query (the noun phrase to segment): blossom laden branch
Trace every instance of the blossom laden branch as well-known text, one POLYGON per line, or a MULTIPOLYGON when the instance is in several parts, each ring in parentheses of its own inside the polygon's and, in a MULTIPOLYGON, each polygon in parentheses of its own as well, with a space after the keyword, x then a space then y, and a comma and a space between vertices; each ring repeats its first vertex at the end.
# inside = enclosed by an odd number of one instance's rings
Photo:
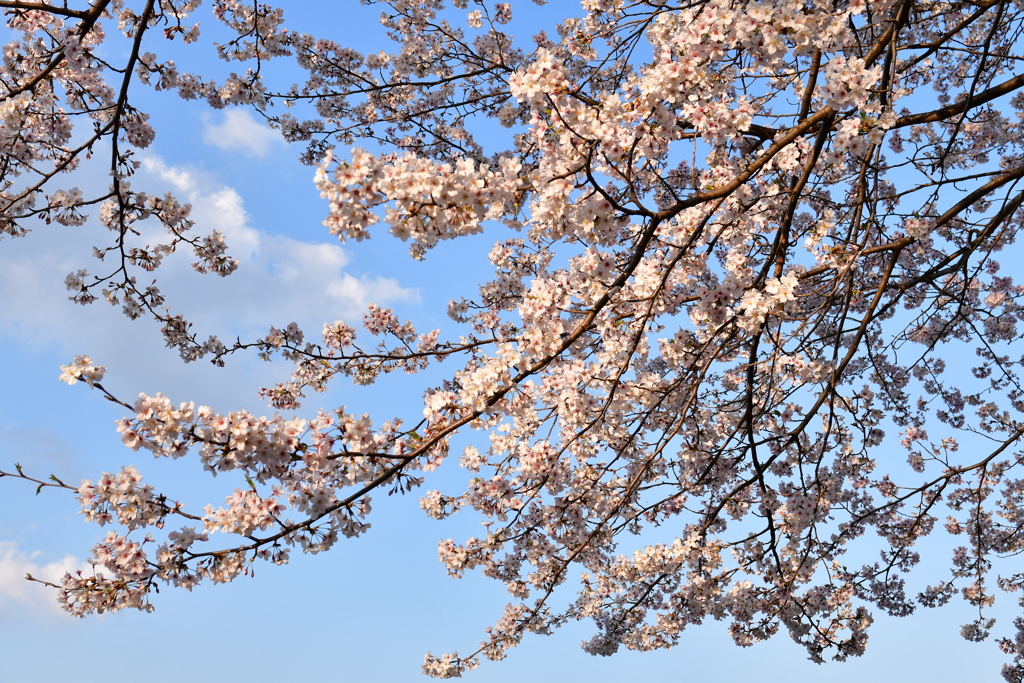
MULTIPOLYGON (((64 381, 85 383, 130 412, 117 425, 126 446, 161 457, 196 460, 209 473, 236 479, 224 502, 195 515, 151 489, 132 466, 75 489, 88 520, 120 526, 93 549, 97 574, 64 577, 59 595, 72 614, 150 605, 155 586, 231 581, 262 560, 285 564, 293 547, 315 554, 368 529, 372 492, 407 493, 425 483, 459 436, 481 431, 457 460, 472 476, 463 491, 427 490, 419 506, 437 520, 462 512, 485 522, 481 537, 440 542, 437 554, 453 577, 475 570, 502 583, 514 600, 475 652, 426 657, 425 672, 450 678, 504 654, 528 633, 547 633, 573 619, 593 620, 592 654, 672 647, 685 629, 711 617, 728 621, 734 642, 743 647, 785 630, 817 661, 863 654, 875 609, 903 617, 961 594, 980 614, 961 631, 971 641, 987 637, 994 587, 1020 589, 1020 578, 992 577, 994 562, 1023 550, 1020 443, 1024 390, 1017 344, 1024 291, 994 258, 1012 249, 1023 219, 1024 83, 1017 40, 1024 13, 1007 3, 719 3, 593 2, 529 44, 505 32, 513 4, 389 2, 382 22, 394 49, 363 55, 333 41, 287 30, 282 9, 222 0, 213 14, 238 37, 217 48, 225 59, 252 65, 219 85, 145 51, 160 38, 198 41, 197 2, 163 1, 109 4, 131 53, 120 72, 95 58, 98 30, 63 27, 83 10, 13 9, 25 73, 3 73, 7 93, 36 78, 32 92, 2 99, 21 137, 0 140, 9 178, 30 176, 22 192, 3 196, 5 229, 33 216, 77 226, 96 202, 114 243, 99 253, 121 261, 99 277, 77 270, 65 281, 76 303, 103 297, 133 317, 152 315, 185 360, 224 361, 248 350, 295 364, 292 378, 260 393, 278 410, 293 410, 332 383, 367 384, 445 362, 445 380, 423 389, 423 413, 382 422, 342 406, 304 418, 216 412, 158 394, 123 403, 102 387, 103 369, 84 356, 62 368, 64 381), (129 95, 144 84, 212 105, 251 106, 304 150, 325 204, 327 233, 356 243, 388 230, 422 260, 441 242, 494 233, 493 278, 446 307, 452 324, 425 332, 390 309, 370 304, 361 321, 326 322, 319 336, 277 322, 264 337, 226 345, 168 310, 159 288, 137 286, 132 270, 153 271, 185 244, 197 255, 196 271, 229 275, 236 266, 218 232, 197 239, 188 205, 131 187, 132 155, 154 135, 129 95), (114 182, 101 201, 72 188, 52 190, 41 209, 32 199, 78 157, 109 138, 114 182), (950 578, 912 598, 904 584, 919 562, 915 544, 941 529, 965 540, 949 560, 950 578), (87 146, 71 149, 59 101, 98 122, 87 146), (291 56, 308 76, 293 87, 271 85, 267 60, 291 56), (154 248, 134 244, 140 221, 159 220, 170 237, 154 248), (962 461, 961 444, 988 442, 985 458, 962 461), (881 560, 851 567, 854 548, 878 551, 881 560), (196 524, 162 534, 161 525, 174 514, 196 524), (643 532, 663 539, 636 549, 626 537, 643 532), (504 139, 476 122, 490 120, 510 131, 504 139), (904 449, 905 469, 888 455, 904 449), (558 603, 567 583, 577 597, 558 603), (47 49, 27 50, 33 35, 47 49)), ((1014 659, 1002 672, 1009 682, 1024 680, 1020 635, 999 642, 1014 659)))

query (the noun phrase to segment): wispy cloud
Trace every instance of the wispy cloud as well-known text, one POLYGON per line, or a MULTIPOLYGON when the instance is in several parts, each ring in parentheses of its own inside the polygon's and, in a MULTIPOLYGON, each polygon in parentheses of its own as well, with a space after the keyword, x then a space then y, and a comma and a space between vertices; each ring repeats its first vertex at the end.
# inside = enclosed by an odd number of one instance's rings
POLYGON ((0 418, 0 452, 4 457, 3 465, 10 466, 14 460, 20 459, 35 463, 41 463, 58 468, 65 473, 73 469, 77 462, 77 447, 51 428, 24 428, 13 425, 0 418), (10 454, 16 456, 10 462, 6 462, 10 454))
POLYGON ((253 117, 246 109, 231 109, 224 112, 222 122, 215 124, 207 119, 204 123, 203 139, 206 143, 225 150, 237 152, 250 156, 265 156, 270 150, 272 145, 281 139, 279 134, 253 117))

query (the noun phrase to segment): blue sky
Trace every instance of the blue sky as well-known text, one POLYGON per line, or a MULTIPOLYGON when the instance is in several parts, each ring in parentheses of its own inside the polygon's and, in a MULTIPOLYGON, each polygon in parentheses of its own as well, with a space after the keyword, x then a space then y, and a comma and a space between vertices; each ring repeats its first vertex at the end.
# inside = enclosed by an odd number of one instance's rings
MULTIPOLYGON (((154 614, 127 612, 75 620, 61 614, 49 591, 21 579, 26 572, 53 580, 66 568, 79 568, 105 530, 84 523, 71 496, 5 480, 0 487, 0 683, 73 680, 90 683, 130 670, 155 683, 186 680, 202 683, 228 677, 257 683, 288 679, 417 681, 424 652, 472 651, 508 599, 501 585, 474 575, 452 581, 435 557, 439 538, 463 539, 480 529, 470 516, 431 521, 418 509, 418 492, 402 497, 376 496, 370 533, 316 557, 294 556, 290 566, 258 565, 256 576, 224 586, 201 586, 191 593, 169 588, 154 597, 154 614)), ((217 111, 164 94, 139 89, 141 107, 151 112, 158 134, 132 186, 153 191, 172 191, 193 204, 198 229, 221 229, 242 266, 226 280, 194 274, 183 254, 156 273, 170 302, 203 330, 230 340, 296 321, 310 333, 339 318, 355 322, 368 301, 390 306, 425 330, 444 325, 447 299, 473 293, 473 284, 489 273, 484 255, 492 242, 507 237, 505 228, 436 248, 422 264, 407 258, 406 247, 383 234, 365 243, 340 245, 319 225, 327 210, 312 183, 313 170, 296 162, 299 150, 287 146, 246 110, 217 111)), ((91 248, 107 237, 94 221, 78 228, 39 224, 26 238, 0 242, 0 346, 6 391, 0 392, 0 469, 20 461, 31 475, 57 474, 70 483, 133 463, 158 490, 188 503, 193 511, 223 498, 238 482, 206 475, 195 460, 160 462, 123 448, 112 423, 124 413, 83 387, 59 384, 57 367, 83 352, 109 368, 105 386, 122 398, 157 392, 227 411, 244 406, 255 412, 272 412, 256 398, 257 389, 288 377, 289 367, 237 356, 221 369, 202 362, 184 366, 147 320, 132 322, 103 303, 81 308, 68 301, 63 279, 69 271, 92 265, 91 248)), ((710 623, 685 635, 679 648, 666 652, 597 658, 582 653, 578 644, 592 634, 586 623, 567 627, 550 637, 530 636, 503 663, 486 662, 468 678, 482 681, 653 678, 676 680, 754 676, 766 683, 825 677, 832 680, 999 680, 1000 655, 993 643, 966 643, 956 631, 975 616, 959 603, 901 621, 877 615, 866 657, 844 664, 812 665, 786 635, 743 651, 733 646, 722 624, 710 623)), ((371 388, 342 385, 307 400, 307 412, 341 405, 382 418, 419 414, 421 392, 436 375, 387 377, 371 388)), ((390 47, 375 44, 377 8, 348 3, 305 3, 294 19, 301 31, 338 24, 347 28, 325 34, 362 50, 390 47)), ((469 476, 449 461, 424 488, 458 489, 469 476)), ((107 183, 103 167, 87 165, 69 185, 98 189, 107 183)), ((192 60, 214 73, 228 69, 199 48, 192 60)), ((924 549, 943 568, 949 551, 938 541, 924 549)), ((1006 604, 994 614, 1004 627, 1014 614, 1006 604)), ((920 576, 921 586, 945 577, 944 571, 920 576)))

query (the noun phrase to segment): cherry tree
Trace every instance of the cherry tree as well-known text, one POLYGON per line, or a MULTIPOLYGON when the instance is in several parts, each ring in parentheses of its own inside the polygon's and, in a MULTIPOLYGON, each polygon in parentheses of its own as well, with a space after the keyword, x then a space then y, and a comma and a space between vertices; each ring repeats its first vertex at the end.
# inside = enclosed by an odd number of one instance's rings
MULTIPOLYGON (((148 610, 156 586, 232 581, 261 560, 284 564, 293 549, 314 554, 367 530, 372 494, 426 487, 419 504, 431 518, 473 513, 485 523, 480 537, 441 542, 438 555, 453 577, 476 570, 503 583, 514 600, 469 654, 426 655, 426 674, 457 677, 486 658, 499 660, 528 633, 547 633, 570 620, 593 621, 592 654, 672 647, 686 628, 710 618, 726 621, 735 644, 747 646, 785 630, 817 661, 863 654, 875 610, 900 617, 962 597, 978 612, 960 631, 970 641, 989 637, 996 594, 1024 589, 1024 573, 1002 574, 1000 559, 1024 552, 1024 405, 1018 323, 1024 289, 996 261, 1024 222, 1024 5, 1010 1, 865 0, 584 0, 561 23, 516 36, 510 2, 379 1, 390 44, 365 56, 329 39, 288 30, 282 9, 236 0, 211 0, 213 15, 232 35, 216 51, 246 70, 216 82, 158 56, 170 43, 200 43, 200 0, 97 0, 57 4, 1 0, 10 34, 0 70, 0 232, 18 238, 40 220, 78 226, 94 214, 109 231, 92 267, 69 274, 65 283, 79 305, 102 299, 132 317, 151 317, 184 360, 222 363, 245 351, 294 363, 291 379, 260 392, 283 415, 225 414, 157 394, 124 403, 101 386, 105 369, 84 355, 62 368, 64 382, 85 384, 126 407, 118 428, 126 447, 161 458, 197 459, 212 474, 227 474, 239 488, 195 514, 145 483, 135 465, 74 486, 17 468, 0 474, 74 492, 88 521, 115 526, 93 550, 95 573, 69 574, 55 587, 64 609, 76 616, 131 607, 148 610), (447 303, 450 330, 421 331, 389 309, 371 305, 362 320, 331 321, 313 332, 278 320, 263 338, 226 343, 177 314, 150 276, 166 259, 191 250, 197 272, 227 276, 237 267, 221 234, 198 235, 187 203, 131 187, 135 156, 155 135, 132 95, 145 87, 261 114, 315 167, 328 232, 342 240, 397 237, 421 260, 440 242, 486 231, 497 240, 489 254, 495 276, 470 297, 447 303), (368 384, 444 362, 448 380, 423 389, 423 414, 372 416, 354 407, 305 412, 304 401, 333 381, 368 384), (920 538, 949 533, 956 547, 934 586, 908 592, 920 538), (447 457, 453 436, 468 433, 473 443, 455 456, 471 478, 465 490, 429 490, 430 473, 447 457), (70 173, 92 154, 109 157, 110 189, 96 197, 69 186, 70 173), (295 86, 272 81, 272 65, 292 59, 307 75, 295 86), (166 241, 143 245, 138 227, 147 220, 166 227, 166 241), (111 61, 110 41, 128 41, 127 58, 111 61)), ((999 635, 1006 681, 1024 681, 1023 617, 999 635)))

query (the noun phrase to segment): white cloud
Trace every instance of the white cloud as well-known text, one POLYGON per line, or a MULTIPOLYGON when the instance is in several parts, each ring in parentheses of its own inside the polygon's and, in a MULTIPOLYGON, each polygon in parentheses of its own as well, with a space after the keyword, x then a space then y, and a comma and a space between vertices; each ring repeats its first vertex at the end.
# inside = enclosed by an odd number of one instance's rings
POLYGON ((279 134, 254 118, 246 109, 231 109, 224 112, 224 120, 218 124, 212 124, 207 118, 204 122, 203 138, 206 143, 225 150, 239 152, 251 156, 263 156, 269 152, 272 144, 279 140, 279 134))
POLYGON ((241 261, 238 270, 227 278, 206 277, 203 286, 197 286, 196 277, 179 258, 176 271, 158 275, 172 305, 180 307, 189 320, 212 327, 230 323, 234 334, 263 333, 271 323, 278 326, 296 322, 308 333, 316 333, 324 323, 343 317, 360 318, 366 304, 418 300, 418 294, 390 278, 358 278, 342 271, 351 262, 348 254, 338 243, 313 243, 261 232, 252 228, 241 197, 233 188, 221 185, 197 172, 170 167, 157 157, 143 158, 143 169, 173 184, 182 197, 193 205, 192 217, 198 231, 221 230, 229 246, 229 253, 241 261))
POLYGON ((235 257, 245 261, 251 260, 260 243, 260 233, 248 225, 249 217, 245 210, 242 198, 233 188, 219 184, 207 174, 197 171, 168 166, 160 157, 153 155, 141 156, 142 170, 172 185, 173 191, 180 199, 191 203, 193 208, 191 218, 196 224, 195 230, 207 233, 215 229, 223 234, 235 257))
POLYGON ((38 551, 26 552, 20 550, 15 541, 0 541, 0 619, 23 618, 25 614, 46 615, 56 616, 63 613, 55 599, 55 591, 38 583, 27 581, 25 577, 29 574, 38 579, 54 583, 58 583, 65 573, 77 571, 84 568, 84 563, 75 557, 68 555, 57 561, 39 565, 38 559, 42 553, 38 551))
MULTIPOLYGON (((238 336, 247 341, 266 333, 269 325, 282 326, 294 321, 313 339, 325 324, 341 318, 357 325, 369 301, 384 305, 418 300, 418 293, 387 277, 357 276, 344 271, 351 258, 339 244, 306 242, 254 229, 239 193, 200 171, 169 166, 157 156, 146 156, 132 183, 137 188, 165 187, 192 205, 196 235, 218 229, 224 234, 231 255, 241 261, 238 270, 226 278, 194 273, 190 249, 168 256, 154 275, 173 313, 183 313, 202 339, 213 333, 229 344, 238 336)), ((48 226, 26 237, 4 242, 5 268, 0 269, 0 337, 19 344, 27 352, 37 348, 59 348, 66 357, 85 352, 110 369, 105 385, 119 388, 126 397, 140 391, 161 391, 177 400, 194 400, 225 411, 256 403, 255 390, 287 378, 290 368, 235 357, 226 368, 213 368, 204 362, 183 365, 175 352, 166 349, 153 321, 130 321, 101 301, 85 307, 71 305, 63 281, 68 272, 84 267, 98 273, 106 266, 87 257, 93 245, 105 239, 92 222, 83 227, 48 226)), ((161 238, 159 226, 143 227, 142 244, 161 238)))

